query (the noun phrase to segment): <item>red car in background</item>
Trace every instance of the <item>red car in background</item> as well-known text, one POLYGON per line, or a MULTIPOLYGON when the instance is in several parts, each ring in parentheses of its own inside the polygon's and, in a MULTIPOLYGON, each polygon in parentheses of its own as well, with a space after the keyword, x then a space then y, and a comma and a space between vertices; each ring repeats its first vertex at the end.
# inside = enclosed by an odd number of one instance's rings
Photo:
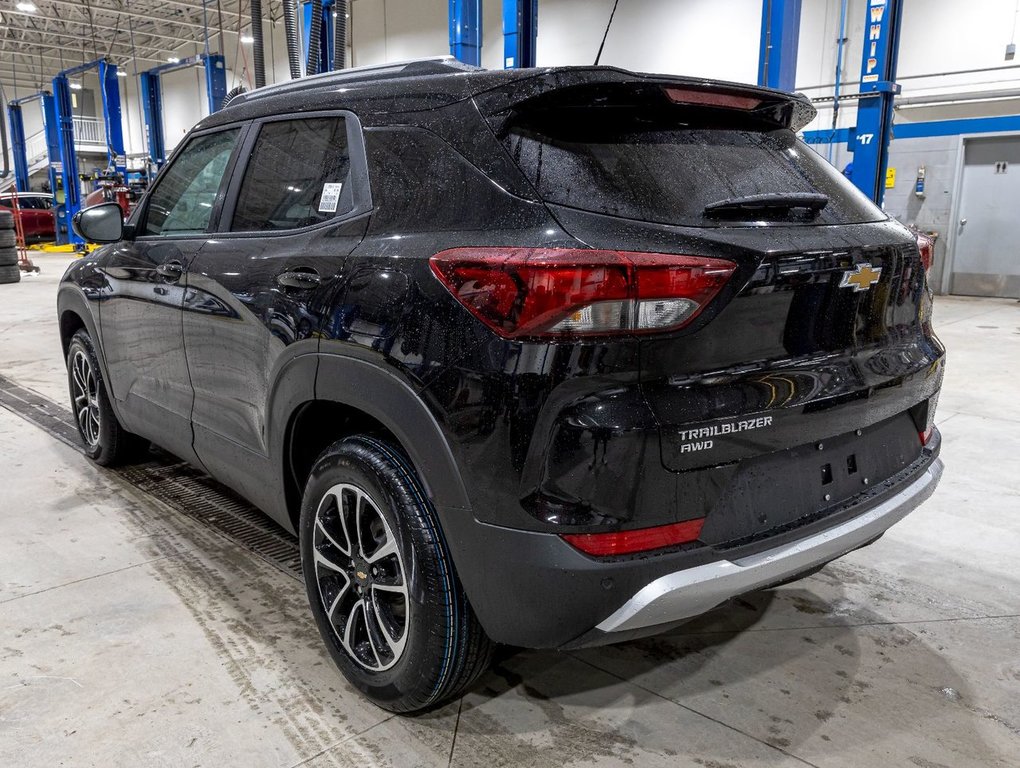
POLYGON ((106 202, 116 202, 122 210, 122 216, 126 220, 130 214, 135 198, 130 188, 125 184, 122 175, 115 173, 96 173, 90 176, 82 175, 81 180, 97 185, 95 189, 84 197, 81 208, 86 208, 106 202))
POLYGON ((26 243, 44 242, 55 240, 56 221, 53 208, 54 203, 52 195, 47 193, 28 192, 16 193, 11 192, 0 194, 0 209, 14 210, 15 206, 14 196, 17 196, 18 217, 21 222, 26 243))
POLYGON ((121 208, 123 217, 126 219, 130 215, 132 204, 132 197, 130 191, 126 186, 120 185, 110 186, 104 185, 88 194, 84 199, 81 207, 86 208, 106 202, 116 202, 121 208))

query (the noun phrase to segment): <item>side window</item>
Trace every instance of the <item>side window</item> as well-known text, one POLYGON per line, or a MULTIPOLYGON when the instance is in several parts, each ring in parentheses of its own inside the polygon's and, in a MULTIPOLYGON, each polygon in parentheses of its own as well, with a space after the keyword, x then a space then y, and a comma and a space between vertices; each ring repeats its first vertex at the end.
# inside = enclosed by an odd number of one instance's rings
POLYGON ((245 171, 231 225, 231 231, 252 231, 285 230, 313 225, 353 209, 353 198, 348 178, 350 163, 345 122, 341 117, 320 117, 270 122, 262 125, 245 171))
POLYGON ((207 231, 215 203, 231 153, 237 141, 240 130, 236 128, 192 138, 162 176, 147 203, 143 235, 169 236, 201 233, 207 231))

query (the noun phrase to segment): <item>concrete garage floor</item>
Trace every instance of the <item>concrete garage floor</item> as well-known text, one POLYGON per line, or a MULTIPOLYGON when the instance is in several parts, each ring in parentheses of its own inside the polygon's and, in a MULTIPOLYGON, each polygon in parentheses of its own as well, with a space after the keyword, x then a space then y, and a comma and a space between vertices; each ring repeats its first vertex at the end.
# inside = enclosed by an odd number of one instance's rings
MULTIPOLYGON (((939 413, 946 473, 937 495, 870 548, 852 554, 802 582, 740 601, 665 636, 615 647, 571 653, 523 652, 503 661, 462 701, 414 719, 393 717, 361 700, 333 669, 315 631, 300 583, 212 530, 155 500, 9 411, 0 412, 0 766, 157 766, 578 765, 947 767, 1020 765, 1020 413, 1020 305, 1016 301, 939 298, 935 325, 951 352, 939 413)), ((54 312, 55 290, 66 259, 42 257, 42 274, 0 289, 0 374, 64 405, 66 394, 54 312)))

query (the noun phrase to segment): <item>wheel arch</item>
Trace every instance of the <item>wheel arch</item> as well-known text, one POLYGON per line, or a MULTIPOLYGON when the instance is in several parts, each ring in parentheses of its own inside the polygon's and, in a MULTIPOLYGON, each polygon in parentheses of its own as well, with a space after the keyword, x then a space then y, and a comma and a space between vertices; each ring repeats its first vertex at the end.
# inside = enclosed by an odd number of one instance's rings
MULTIPOLYGON (((66 358, 71 339, 78 330, 85 329, 98 347, 100 341, 95 321, 85 298, 79 291, 63 286, 58 295, 57 305, 60 339, 64 357, 66 358)), ((105 362, 101 359, 101 365, 105 362)))
POLYGON ((453 508, 470 509, 470 504, 461 474, 448 442, 438 422, 412 387, 396 375, 367 360, 335 354, 319 354, 317 358, 314 392, 311 397, 300 400, 285 396, 288 401, 284 416, 279 419, 276 432, 286 503, 291 522, 296 529, 304 483, 317 456, 332 442, 352 434, 367 433, 383 438, 400 450, 410 463, 442 518, 444 510, 453 508))

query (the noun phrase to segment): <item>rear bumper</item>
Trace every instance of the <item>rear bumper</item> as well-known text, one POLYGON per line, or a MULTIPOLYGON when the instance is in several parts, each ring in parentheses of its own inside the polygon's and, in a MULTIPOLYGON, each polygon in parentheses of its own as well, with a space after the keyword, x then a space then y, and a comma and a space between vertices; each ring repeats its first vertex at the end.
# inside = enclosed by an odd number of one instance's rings
POLYGON ((617 610, 597 625, 596 631, 607 634, 630 631, 674 622, 701 614, 733 597, 782 582, 841 556, 872 541, 918 506, 932 494, 941 478, 944 464, 937 458, 923 474, 893 496, 861 515, 820 533, 744 558, 717 561, 663 576, 646 585, 617 610))
POLYGON ((916 463, 837 512, 764 539, 727 548, 705 546, 625 558, 591 558, 576 550, 557 535, 506 528, 480 522, 464 509, 440 508, 444 528, 459 575, 480 623, 494 641, 520 647, 569 649, 613 643, 656 634, 742 594, 781 583, 811 572, 839 556, 872 542, 931 495, 942 474, 937 435, 916 463))

